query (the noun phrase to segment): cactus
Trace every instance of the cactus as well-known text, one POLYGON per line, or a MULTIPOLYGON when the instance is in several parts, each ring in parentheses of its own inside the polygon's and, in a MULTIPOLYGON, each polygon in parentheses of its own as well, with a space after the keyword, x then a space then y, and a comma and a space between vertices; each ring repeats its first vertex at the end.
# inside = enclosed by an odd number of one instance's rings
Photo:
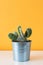
POLYGON ((17 32, 16 31, 13 35, 13 33, 9 33, 8 36, 11 40, 12 38, 12 41, 16 41, 18 36, 17 32))
POLYGON ((8 34, 8 36, 12 41, 27 41, 27 38, 31 36, 32 32, 31 28, 27 28, 27 30, 25 31, 25 34, 22 32, 22 29, 21 26, 18 26, 18 33, 17 32, 11 33, 8 34), (19 34, 18 34, 19 33, 19 34))
POLYGON ((18 40, 21 39, 19 40, 25 41, 26 40, 22 31, 21 25, 20 27, 19 25, 18 30, 20 37, 19 35, 18 40))
POLYGON ((32 32, 31 28, 27 28, 27 30, 25 32, 25 37, 27 38, 31 36, 32 32))

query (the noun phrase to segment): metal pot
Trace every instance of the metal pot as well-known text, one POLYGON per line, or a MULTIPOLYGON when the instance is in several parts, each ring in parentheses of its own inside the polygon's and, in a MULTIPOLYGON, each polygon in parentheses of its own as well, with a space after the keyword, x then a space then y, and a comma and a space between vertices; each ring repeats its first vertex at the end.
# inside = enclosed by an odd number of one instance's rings
POLYGON ((23 42, 19 41, 12 42, 13 52, 13 58, 15 61, 24 62, 30 60, 30 50, 31 44, 31 40, 27 41, 21 41, 23 42))

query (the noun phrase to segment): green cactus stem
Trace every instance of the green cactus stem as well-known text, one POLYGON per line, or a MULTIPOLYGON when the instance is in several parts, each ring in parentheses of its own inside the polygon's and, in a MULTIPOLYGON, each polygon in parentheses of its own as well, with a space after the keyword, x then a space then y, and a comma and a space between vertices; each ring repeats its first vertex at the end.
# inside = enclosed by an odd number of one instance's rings
POLYGON ((8 36, 11 40, 12 38, 12 41, 16 41, 18 36, 17 32, 16 31, 13 35, 13 33, 9 33, 8 36))
POLYGON ((24 34, 23 34, 21 26, 20 27, 19 25, 18 30, 21 40, 25 40, 24 34))
POLYGON ((24 36, 27 38, 31 36, 32 32, 31 28, 27 28, 27 29, 24 36))

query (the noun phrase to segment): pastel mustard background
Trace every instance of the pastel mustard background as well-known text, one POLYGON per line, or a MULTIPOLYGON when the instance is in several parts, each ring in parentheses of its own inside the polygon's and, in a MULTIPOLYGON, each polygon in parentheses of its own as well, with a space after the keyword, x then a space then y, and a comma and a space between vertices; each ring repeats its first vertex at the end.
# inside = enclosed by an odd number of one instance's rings
POLYGON ((8 33, 11 32, 17 31, 17 28, 20 24, 22 26, 23 30, 24 31, 25 31, 27 27, 31 27, 33 32, 32 33, 31 37, 29 39, 33 40, 32 41, 31 45, 32 43, 31 48, 31 50, 43 50, 43 0, 0 0, 0 50, 11 50, 12 49, 12 45, 11 41, 8 37, 8 33))

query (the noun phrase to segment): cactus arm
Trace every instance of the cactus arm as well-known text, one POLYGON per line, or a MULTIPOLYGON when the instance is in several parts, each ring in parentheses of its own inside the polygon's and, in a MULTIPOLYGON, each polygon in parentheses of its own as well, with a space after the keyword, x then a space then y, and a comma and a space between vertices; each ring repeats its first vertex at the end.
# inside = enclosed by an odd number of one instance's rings
POLYGON ((13 34, 14 33, 9 33, 8 36, 12 41, 16 41, 18 36, 16 32, 16 35, 15 33, 13 34))
POLYGON ((24 34, 23 34, 21 26, 19 26, 18 29, 19 34, 22 39, 25 40, 24 34))
POLYGON ((27 29, 24 36, 27 38, 31 36, 32 32, 31 28, 27 28, 27 29))

